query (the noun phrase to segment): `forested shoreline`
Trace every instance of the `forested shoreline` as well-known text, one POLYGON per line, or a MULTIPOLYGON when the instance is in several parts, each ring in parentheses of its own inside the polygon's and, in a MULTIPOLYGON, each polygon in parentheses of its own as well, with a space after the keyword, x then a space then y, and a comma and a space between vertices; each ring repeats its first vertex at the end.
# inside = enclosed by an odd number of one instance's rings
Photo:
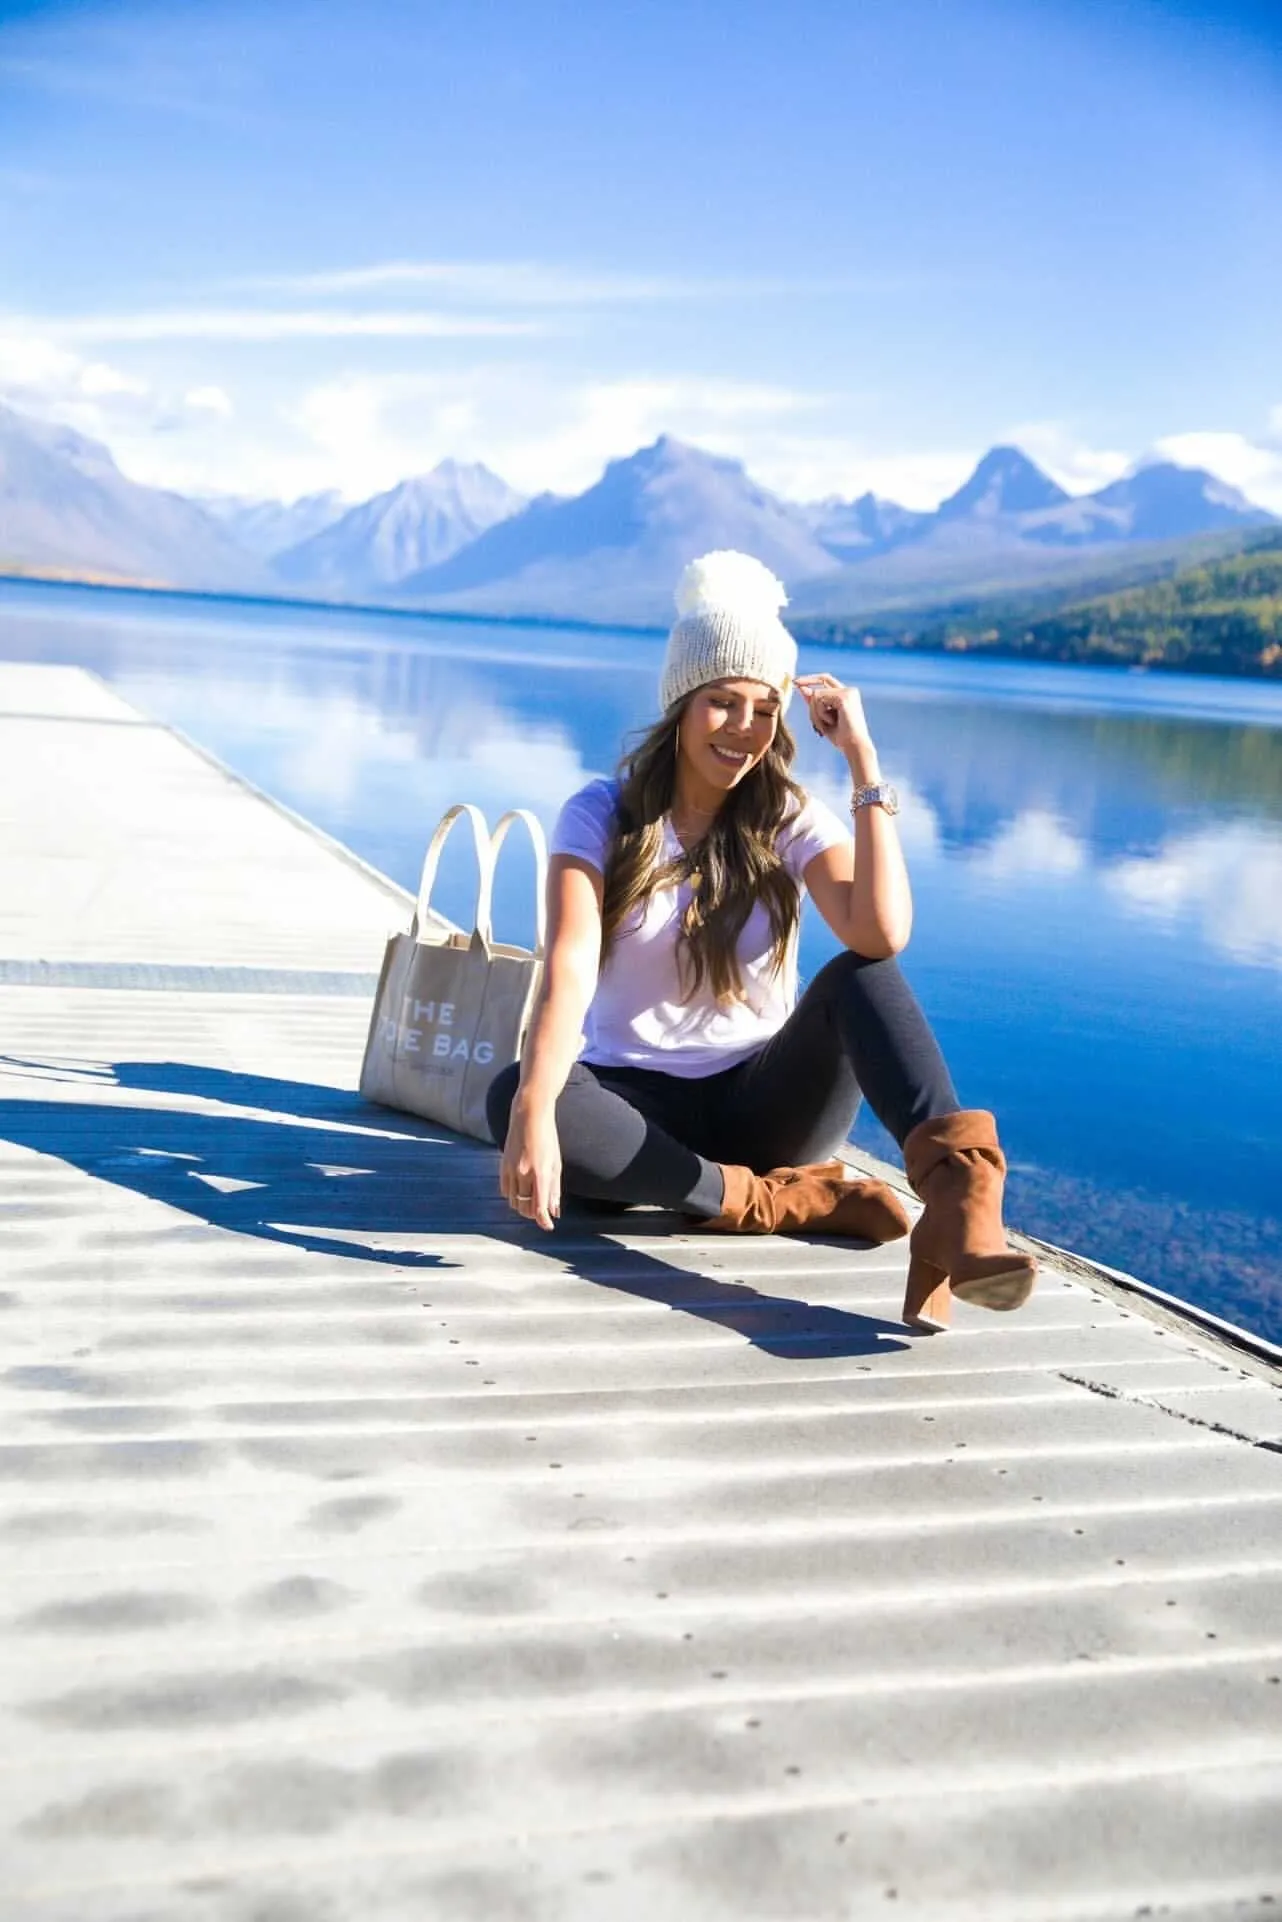
POLYGON ((1055 605, 1038 612, 1035 602, 1014 606, 1009 598, 958 611, 884 623, 835 620, 804 624, 806 637, 834 645, 880 646, 1070 663, 1086 663, 1282 679, 1282 531, 1254 540, 1240 552, 1181 568, 1162 580, 1055 605))

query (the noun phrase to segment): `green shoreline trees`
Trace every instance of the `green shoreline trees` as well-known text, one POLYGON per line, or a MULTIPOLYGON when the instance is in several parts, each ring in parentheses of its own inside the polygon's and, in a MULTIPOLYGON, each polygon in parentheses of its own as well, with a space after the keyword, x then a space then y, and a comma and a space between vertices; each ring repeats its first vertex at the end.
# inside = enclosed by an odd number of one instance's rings
POLYGON ((876 621, 828 621, 812 637, 841 645, 887 646, 1063 662, 1083 662, 1282 679, 1282 531, 1278 531, 1252 541, 1239 552, 1178 569, 1162 580, 1052 606, 1040 614, 1029 600, 1014 608, 1009 597, 949 615, 928 614, 879 627, 876 621))

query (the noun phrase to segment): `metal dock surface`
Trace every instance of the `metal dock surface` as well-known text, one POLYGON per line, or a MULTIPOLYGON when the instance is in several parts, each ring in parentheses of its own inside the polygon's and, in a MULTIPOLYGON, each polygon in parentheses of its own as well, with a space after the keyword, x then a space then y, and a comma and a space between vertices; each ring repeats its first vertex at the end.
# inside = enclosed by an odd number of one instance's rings
POLYGON ((747 1918, 1227 1918, 1282 1913, 1282 1398, 1273 1361, 1090 1271, 1049 1270, 1028 1310, 1006 1319, 960 1308, 949 1336, 913 1337, 897 1322, 903 1251, 700 1235, 659 1215, 567 1220, 551 1239, 523 1226, 496 1201, 493 1152, 362 1104, 353 1092, 382 938, 406 916, 401 893, 78 670, 0 667, 0 1236, 2 1240, 0 1915, 4 1922, 729 1922, 747 1918))

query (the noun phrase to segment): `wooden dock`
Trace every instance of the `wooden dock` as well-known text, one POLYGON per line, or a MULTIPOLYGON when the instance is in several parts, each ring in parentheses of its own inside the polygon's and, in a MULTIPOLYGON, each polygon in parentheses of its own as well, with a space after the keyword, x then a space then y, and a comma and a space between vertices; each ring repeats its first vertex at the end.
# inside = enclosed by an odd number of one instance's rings
POLYGON ((1049 1271, 1028 1311, 1006 1319, 960 1308, 951 1335, 913 1338, 897 1320, 903 1251, 701 1236, 659 1215, 570 1219, 545 1239, 497 1203, 492 1152, 362 1104, 353 1091, 382 937, 407 913, 401 891, 77 670, 5 666, 0 669, 0 1226, 2 1242, 0 1917, 5 1922, 806 1922, 889 1916, 1029 1922, 1169 1916, 1209 1922, 1282 1913, 1282 1397, 1276 1357, 1074 1263, 1049 1271))

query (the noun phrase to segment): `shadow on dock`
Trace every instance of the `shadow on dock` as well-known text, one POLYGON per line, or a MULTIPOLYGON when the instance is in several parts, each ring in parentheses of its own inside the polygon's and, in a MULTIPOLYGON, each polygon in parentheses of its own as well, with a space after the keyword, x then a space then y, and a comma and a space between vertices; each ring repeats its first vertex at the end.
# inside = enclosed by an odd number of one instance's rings
POLYGON ((222 1230, 319 1254, 412 1270, 466 1269, 469 1260, 388 1243, 390 1237, 464 1234, 486 1238, 511 1250, 544 1253, 583 1280, 717 1324, 781 1361, 879 1354, 911 1344, 903 1323, 759 1292, 743 1282, 717 1280, 663 1259, 656 1249, 689 1226, 669 1216, 634 1211, 603 1227, 600 1212, 570 1208, 551 1236, 515 1220, 497 1195, 494 1152, 329 1086, 177 1062, 64 1063, 0 1055, 0 1076, 59 1082, 65 1092, 48 1100, 0 1097, 0 1139, 46 1155, 222 1230), (120 1102, 119 1091, 211 1104, 238 1111, 120 1102), (78 1084, 91 1093, 84 1101, 69 1092, 78 1084), (629 1246, 615 1238, 625 1220, 629 1246))

